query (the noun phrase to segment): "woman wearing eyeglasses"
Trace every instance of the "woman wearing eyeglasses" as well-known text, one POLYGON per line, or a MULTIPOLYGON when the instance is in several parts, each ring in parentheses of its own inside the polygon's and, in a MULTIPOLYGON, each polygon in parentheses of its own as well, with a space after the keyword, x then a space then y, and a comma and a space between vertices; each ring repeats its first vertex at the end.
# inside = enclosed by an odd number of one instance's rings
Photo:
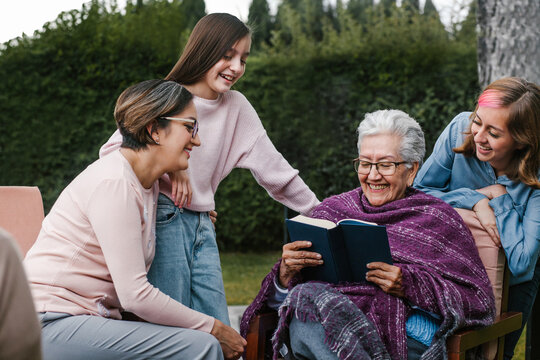
POLYGON ((410 187, 425 153, 424 136, 419 124, 400 110, 383 110, 368 114, 358 127, 358 145, 359 157, 355 161, 355 168, 360 184, 359 188, 326 199, 314 209, 312 216, 336 222, 342 219, 358 219, 386 226, 393 264, 375 262, 368 264, 367 282, 331 284, 319 282, 303 282, 299 272, 304 267, 321 265, 323 261, 319 254, 309 251, 309 241, 297 241, 283 246, 282 258, 263 281, 260 292, 244 314, 240 329, 245 336, 252 316, 267 307, 279 310, 280 320, 273 338, 275 352, 292 353, 292 358, 305 359, 440 359, 445 352, 446 338, 460 327, 491 324, 494 317, 494 301, 487 276, 470 233, 457 213, 446 202, 410 187))
POLYGON ((236 358, 242 353, 246 343, 235 330, 214 318, 191 309, 172 299, 148 282, 147 273, 155 253, 155 216, 159 191, 158 180, 164 173, 187 169, 191 150, 200 145, 197 116, 191 93, 176 82, 160 80, 149 80, 130 87, 120 95, 115 108, 115 118, 123 139, 121 148, 91 164, 65 188, 44 220, 38 239, 27 255, 25 264, 34 300, 42 325, 43 359, 213 359, 236 358), (133 313, 146 322, 122 321, 122 311, 133 313))
MULTIPOLYGON (((172 180, 167 176, 161 179, 156 224, 157 247, 155 260, 149 272, 149 278, 151 283, 173 298, 194 309, 215 317, 228 324, 229 319, 215 230, 211 220, 215 207, 214 197, 219 185, 234 168, 248 169, 257 181, 276 201, 307 216, 319 202, 317 198, 301 178, 298 173, 276 149, 269 138, 257 113, 245 96, 231 88, 243 75, 250 52, 251 40, 251 30, 235 16, 224 13, 214 13, 203 17, 194 28, 180 58, 166 78, 184 85, 194 96, 194 103, 200 118, 202 146, 192 152, 193 162, 187 172, 176 173, 172 180)), ((100 157, 119 146, 121 139, 117 131, 101 149, 100 157)))

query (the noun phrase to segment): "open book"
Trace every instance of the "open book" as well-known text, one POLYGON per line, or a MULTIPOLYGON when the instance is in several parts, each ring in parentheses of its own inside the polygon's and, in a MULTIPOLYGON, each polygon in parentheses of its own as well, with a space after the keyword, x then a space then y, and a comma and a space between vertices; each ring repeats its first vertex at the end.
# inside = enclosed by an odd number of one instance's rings
POLYGON ((301 240, 311 241, 312 245, 308 250, 320 253, 325 264, 314 267, 306 267, 302 271, 305 280, 317 280, 332 283, 345 282, 360 282, 365 281, 365 275, 367 271, 367 263, 379 261, 393 264, 385 226, 354 219, 343 219, 336 224, 328 220, 311 218, 299 215, 286 221, 291 242, 301 240))

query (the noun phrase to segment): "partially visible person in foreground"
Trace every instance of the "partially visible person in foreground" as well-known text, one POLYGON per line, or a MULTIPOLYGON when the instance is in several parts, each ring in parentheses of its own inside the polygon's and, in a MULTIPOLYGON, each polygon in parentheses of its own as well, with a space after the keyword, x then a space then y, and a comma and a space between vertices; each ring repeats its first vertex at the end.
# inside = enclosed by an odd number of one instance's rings
POLYGON ((187 168, 191 150, 199 144, 197 115, 190 92, 176 82, 160 80, 150 80, 129 87, 120 95, 115 108, 115 118, 123 138, 122 147, 90 165, 64 189, 44 221, 38 239, 27 255, 25 263, 37 310, 42 323, 43 352, 45 359, 207 359, 239 358, 246 343, 235 330, 216 319, 193 310, 170 298, 148 282, 147 273, 154 256, 155 246, 155 214, 159 191, 158 180, 164 173, 187 168), (122 311, 132 312, 146 322, 122 321, 122 311))
MULTIPOLYGON (((192 151, 193 162, 188 171, 171 174, 160 179, 160 192, 156 228, 157 244, 155 260, 149 271, 149 281, 177 301, 229 324, 229 319, 215 230, 212 221, 212 214, 216 215, 214 197, 219 185, 235 167, 248 169, 256 180, 275 200, 300 213, 308 215, 319 202, 317 198, 301 178, 298 173, 276 149, 267 134, 256 111, 243 94, 230 88, 244 75, 251 45, 251 32, 248 26, 236 17, 226 13, 213 13, 201 18, 194 28, 180 58, 166 78, 184 85, 194 96, 194 103, 200 118, 202 146, 192 151)), ((121 140, 117 131, 100 150, 100 157, 119 146, 121 140)))
MULTIPOLYGON (((538 260, 540 248, 540 89, 538 85, 520 78, 511 77, 500 79, 487 86, 479 97, 474 113, 465 112, 456 116, 438 138, 432 154, 420 170, 414 187, 440 198, 459 210, 469 221, 479 223, 472 235, 496 255, 500 246, 504 249, 511 275, 508 304, 508 311, 523 312, 522 328, 505 336, 504 359, 512 359, 515 347, 531 312, 540 284, 540 264, 538 260)), ((502 287, 502 281, 492 281, 495 288, 502 287)))
POLYGON ((7 232, 0 228, 0 359, 21 360, 41 360, 40 328, 32 298, 22 263, 22 259, 13 239, 7 232))
POLYGON ((317 282, 302 283, 300 271, 303 267, 321 265, 320 254, 309 251, 310 242, 298 241, 284 245, 282 258, 263 281, 260 292, 244 314, 241 325, 241 332, 245 337, 250 320, 266 306, 279 310, 280 320, 273 342, 275 358, 279 351, 303 359, 397 359, 442 358, 446 350, 446 338, 461 327, 488 325, 494 320, 494 300, 488 279, 470 232, 456 212, 446 203, 411 187, 416 173, 425 153, 424 135, 418 123, 400 110, 383 110, 368 114, 358 127, 358 146, 359 156, 354 162, 361 187, 326 199, 313 211, 313 217, 326 219, 335 222, 345 218, 354 218, 386 226, 394 265, 376 262, 368 264, 367 282, 332 284, 317 282))

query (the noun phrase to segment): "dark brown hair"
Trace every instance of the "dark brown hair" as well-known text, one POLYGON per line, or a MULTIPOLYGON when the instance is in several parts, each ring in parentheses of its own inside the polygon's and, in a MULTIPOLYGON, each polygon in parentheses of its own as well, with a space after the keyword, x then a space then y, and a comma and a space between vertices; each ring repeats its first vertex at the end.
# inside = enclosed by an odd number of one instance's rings
POLYGON ((159 118, 176 115, 186 108, 192 100, 193 96, 189 91, 179 84, 173 81, 157 79, 155 80, 149 80, 133 85, 122 92, 117 100, 114 112, 114 116, 123 139, 121 147, 137 150, 146 149, 148 144, 156 144, 151 135, 147 130, 147 125, 151 123, 153 129, 161 128, 166 129, 171 121, 159 118))
POLYGON ((167 80, 172 80, 185 85, 190 85, 195 83, 202 79, 210 68, 216 64, 238 40, 243 38, 251 33, 249 27, 236 17, 226 13, 214 13, 205 16, 199 20, 192 32, 180 58, 166 77, 167 80))
MULTIPOLYGON (((519 181, 527 185, 539 189, 540 185, 538 178, 538 172, 540 168, 540 88, 536 84, 517 77, 508 77, 497 80, 486 87, 483 92, 489 91, 497 96, 497 105, 509 109, 508 130, 514 141, 522 148, 515 150, 509 168, 505 170, 505 174, 513 181, 519 181)), ((465 156, 470 157, 475 156, 474 136, 471 132, 470 124, 463 145, 452 150, 457 153, 461 153, 465 156)), ((479 106, 477 101, 476 107, 470 118, 472 123, 479 106)))

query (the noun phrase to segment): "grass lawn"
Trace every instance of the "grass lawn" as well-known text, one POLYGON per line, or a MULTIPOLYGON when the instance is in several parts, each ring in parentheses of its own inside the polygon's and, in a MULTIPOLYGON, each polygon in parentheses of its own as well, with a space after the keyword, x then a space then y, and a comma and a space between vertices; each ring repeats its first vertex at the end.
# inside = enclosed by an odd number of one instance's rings
MULTIPOLYGON (((281 250, 274 252, 246 253, 229 252, 220 254, 227 302, 230 305, 249 305, 258 292, 261 282, 281 255, 281 250)), ((512 360, 523 360, 525 357, 525 331, 524 331, 516 347, 515 354, 512 360)))
POLYGON ((226 296, 228 305, 246 305, 250 304, 259 291, 261 282, 271 269, 274 264, 281 257, 281 251, 273 252, 247 253, 230 252, 220 254, 226 296))

